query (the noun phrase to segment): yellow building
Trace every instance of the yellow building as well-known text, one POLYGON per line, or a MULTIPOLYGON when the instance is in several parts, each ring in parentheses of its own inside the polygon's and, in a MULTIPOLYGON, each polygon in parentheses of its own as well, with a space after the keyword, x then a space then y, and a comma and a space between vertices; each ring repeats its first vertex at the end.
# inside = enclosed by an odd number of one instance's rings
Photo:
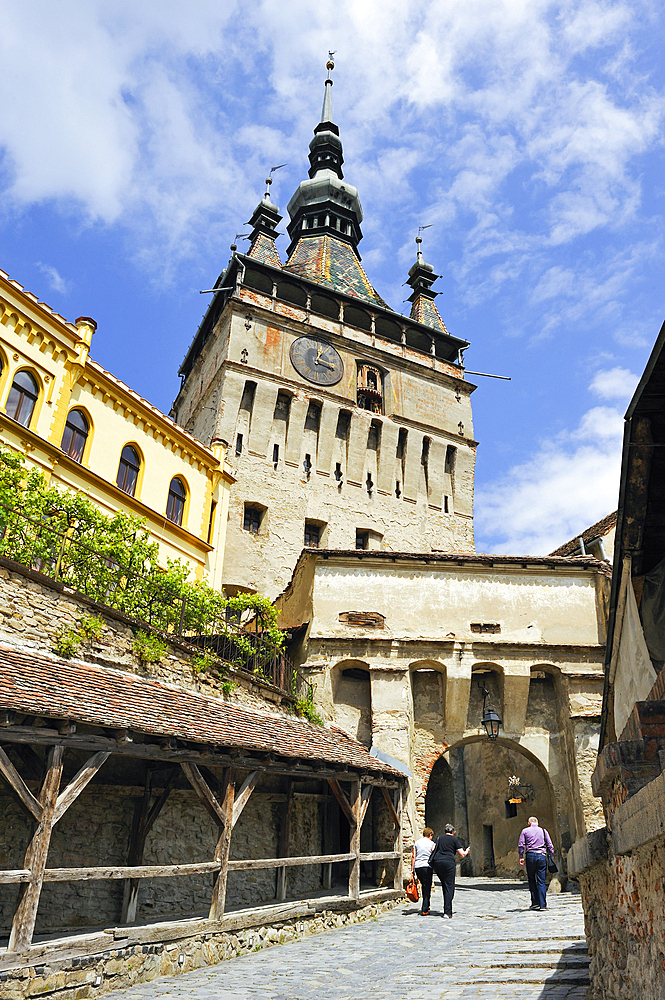
POLYGON ((141 515, 160 548, 160 559, 178 558, 189 562, 193 575, 220 589, 230 486, 235 480, 224 464, 226 443, 214 440, 209 449, 90 358, 90 344, 97 324, 87 316, 70 323, 0 270, 0 441, 22 452, 30 463, 40 468, 50 482, 86 494, 108 515, 121 511, 141 515))

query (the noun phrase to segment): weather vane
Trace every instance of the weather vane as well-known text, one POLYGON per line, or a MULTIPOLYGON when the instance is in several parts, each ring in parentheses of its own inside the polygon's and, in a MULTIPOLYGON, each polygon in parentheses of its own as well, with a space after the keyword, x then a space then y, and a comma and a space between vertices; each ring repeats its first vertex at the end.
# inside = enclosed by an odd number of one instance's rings
POLYGON ((288 164, 284 163, 279 165, 271 167, 269 174, 265 181, 266 185, 266 189, 264 197, 269 200, 270 194, 270 187, 273 181, 272 174, 288 164))

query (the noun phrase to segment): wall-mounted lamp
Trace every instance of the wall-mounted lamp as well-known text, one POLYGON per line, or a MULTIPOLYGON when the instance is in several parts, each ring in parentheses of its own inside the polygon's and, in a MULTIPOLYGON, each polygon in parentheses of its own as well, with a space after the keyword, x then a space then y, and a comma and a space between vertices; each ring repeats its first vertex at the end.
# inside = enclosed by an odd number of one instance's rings
POLYGON ((490 696, 489 690, 485 687, 481 687, 483 695, 483 714, 481 723, 485 729, 487 735, 490 740, 495 741, 498 737, 501 724, 501 720, 494 710, 487 703, 490 696))

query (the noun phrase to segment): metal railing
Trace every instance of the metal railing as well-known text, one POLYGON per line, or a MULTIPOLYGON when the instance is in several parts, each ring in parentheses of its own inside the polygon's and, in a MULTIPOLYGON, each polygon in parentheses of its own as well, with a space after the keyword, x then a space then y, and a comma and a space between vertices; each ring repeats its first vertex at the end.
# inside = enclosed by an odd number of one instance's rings
POLYGON ((311 685, 269 635, 267 623, 256 610, 234 613, 227 607, 222 612, 211 606, 210 592, 191 588, 185 594, 160 583, 151 567, 132 565, 133 552, 126 541, 111 542, 107 540, 94 547, 81 540, 79 523, 70 511, 54 508, 39 518, 29 516, 19 509, 0 504, 0 555, 46 576, 102 605, 121 612, 136 622, 191 645, 193 653, 205 649, 230 666, 264 680, 290 695, 311 701, 311 685))

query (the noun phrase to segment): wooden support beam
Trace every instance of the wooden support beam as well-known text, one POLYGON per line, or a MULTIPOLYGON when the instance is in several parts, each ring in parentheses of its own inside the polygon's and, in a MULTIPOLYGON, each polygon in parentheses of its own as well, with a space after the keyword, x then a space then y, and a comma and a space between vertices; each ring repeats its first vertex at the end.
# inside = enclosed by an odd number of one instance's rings
POLYGON ((110 751, 100 751, 89 758, 72 780, 58 797, 53 816, 53 825, 55 825, 95 775, 110 755, 110 751))
POLYGON ((344 854, 296 857, 250 860, 246 859, 229 861, 228 866, 229 870, 242 870, 265 869, 279 867, 292 867, 305 866, 352 860, 355 856, 349 852, 344 854))
POLYGON ((336 779, 327 779, 335 797, 337 800, 347 820, 352 827, 354 826, 356 822, 351 805, 340 785, 336 779))
POLYGON ((360 812, 359 821, 359 825, 362 826, 368 809, 373 789, 372 785, 366 785, 362 787, 360 812))
MULTIPOLYGON (((152 774, 148 770, 146 774, 143 799, 136 803, 130 841, 128 862, 130 866, 139 866, 143 860, 145 844, 153 825, 167 801, 178 770, 175 766, 171 771, 160 794, 150 808, 152 774)), ((121 916, 121 924, 131 924, 135 922, 138 903, 139 889, 139 882, 137 877, 133 877, 125 883, 121 916)))
MULTIPOLYGON (((61 734, 54 728, 20 725, 0 729, 2 743, 27 744, 34 746, 50 746, 57 745, 82 751, 88 750, 92 752, 107 750, 113 754, 169 764, 181 764, 185 762, 213 768, 237 767, 251 771, 257 768, 275 774, 299 778, 303 780, 334 776, 333 780, 350 782, 358 780, 358 773, 347 769, 341 764, 339 770, 325 766, 323 761, 314 761, 310 764, 291 764, 286 761, 272 760, 264 756, 241 755, 233 756, 228 752, 216 752, 205 746, 171 749, 165 748, 156 743, 118 742, 105 736, 89 733, 61 734)), ((394 779, 384 782, 379 773, 366 775, 367 783, 378 784, 385 783, 389 787, 397 787, 394 779)))
POLYGON ((217 797, 203 777, 197 765, 185 762, 181 762, 181 767, 187 778, 209 813, 215 822, 219 825, 225 824, 225 815, 223 804, 217 797))
POLYGON ((392 860, 400 856, 398 852, 394 851, 379 851, 377 852, 361 852, 360 857, 360 861, 367 861, 392 860))
POLYGON ((3 749, 0 746, 0 771, 3 775, 23 806, 31 815, 35 819, 40 822, 42 815, 42 807, 40 803, 27 786, 24 781, 3 749))
POLYGON ((359 899, 360 893, 360 867, 361 813, 362 807, 361 786, 359 781, 351 784, 351 795, 350 802, 353 819, 350 842, 350 852, 353 856, 349 863, 349 888, 348 895, 353 899, 359 899))
POLYGON ((395 871, 394 882, 394 888, 398 890, 403 890, 403 825, 402 821, 404 798, 404 788, 400 787, 394 791, 394 806, 397 817, 396 835, 394 847, 398 853, 398 857, 395 871))
POLYGON ((214 920, 220 919, 224 912, 225 908, 230 846, 232 833, 236 778, 234 769, 230 767, 226 773, 226 784, 222 806, 221 819, 222 828, 216 846, 214 858, 220 864, 220 869, 214 884, 209 915, 209 919, 214 920))
MULTIPOLYGON (((289 780, 287 795, 287 801, 282 810, 278 850, 280 856, 286 858, 289 852, 290 831, 293 808, 293 780, 289 780)), ((275 899, 282 901, 286 899, 287 889, 287 866, 283 866, 277 869, 275 899)))
POLYGON ((30 881, 24 889, 14 916, 7 951, 26 951, 32 941, 48 852, 50 843, 54 815, 62 774, 64 750, 61 746, 54 746, 49 754, 47 770, 39 799, 42 811, 38 826, 32 837, 25 856, 24 867, 30 870, 30 881))
MULTIPOLYGON (((55 882, 113 880, 182 876, 220 871, 222 865, 217 860, 187 864, 162 865, 102 866, 97 867, 45 869, 43 882, 55 882)), ((355 855, 348 853, 341 854, 265 859, 245 859, 228 861, 228 871, 308 866, 353 860, 355 855)), ((0 884, 17 884, 30 882, 31 871, 26 869, 0 871, 0 884)), ((394 858, 398 855, 394 852, 361 853, 361 860, 374 860, 394 858)))
POLYGON ((232 828, 236 825, 244 808, 248 801, 262 773, 260 770, 255 770, 249 774, 243 783, 235 798, 233 809, 232 828))
MULTIPOLYGON (((389 793, 388 788, 382 787, 382 792, 395 827, 396 828, 401 828, 401 819, 389 793)), ((398 789, 395 791, 399 794, 400 790, 398 789)))

